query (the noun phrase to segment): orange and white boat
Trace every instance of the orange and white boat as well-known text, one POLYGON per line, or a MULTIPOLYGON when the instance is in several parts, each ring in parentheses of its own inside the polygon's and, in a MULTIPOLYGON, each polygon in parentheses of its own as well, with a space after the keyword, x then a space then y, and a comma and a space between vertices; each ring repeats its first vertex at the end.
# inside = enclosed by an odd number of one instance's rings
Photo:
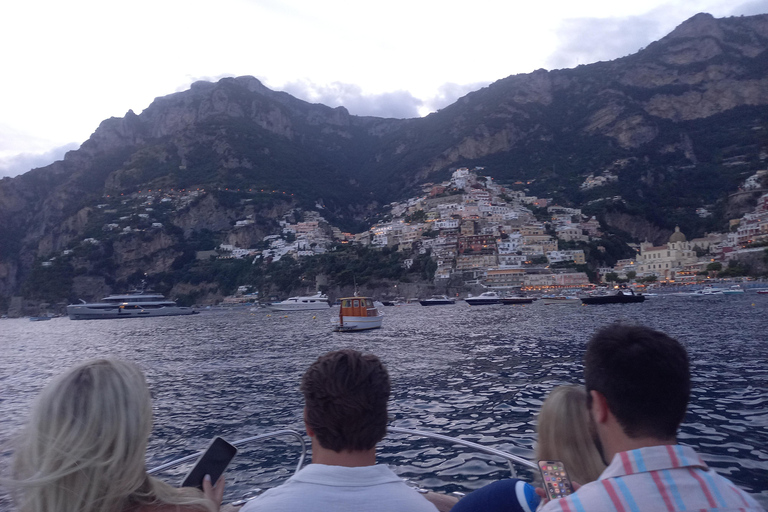
POLYGON ((383 316, 374 305, 373 300, 367 297, 354 297, 340 298, 340 302, 339 317, 332 319, 333 330, 342 332, 351 331, 356 331, 380 328, 383 320, 383 316))

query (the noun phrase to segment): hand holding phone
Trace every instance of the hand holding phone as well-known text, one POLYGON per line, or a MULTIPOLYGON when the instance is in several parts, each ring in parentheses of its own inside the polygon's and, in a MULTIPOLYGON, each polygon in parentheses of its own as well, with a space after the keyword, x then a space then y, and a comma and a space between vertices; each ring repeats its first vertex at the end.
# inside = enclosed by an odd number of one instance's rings
POLYGON ((571 481, 561 461, 543 461, 538 461, 538 465, 542 476, 544 488, 547 494, 548 499, 552 500, 561 498, 571 494, 574 489, 571 481))
POLYGON ((237 448, 232 445, 220 437, 215 437, 211 442, 206 450, 198 459, 195 464, 187 474, 182 482, 181 487, 196 487, 203 490, 203 479, 206 475, 210 475, 211 479, 211 484, 215 485, 237 452, 237 448))

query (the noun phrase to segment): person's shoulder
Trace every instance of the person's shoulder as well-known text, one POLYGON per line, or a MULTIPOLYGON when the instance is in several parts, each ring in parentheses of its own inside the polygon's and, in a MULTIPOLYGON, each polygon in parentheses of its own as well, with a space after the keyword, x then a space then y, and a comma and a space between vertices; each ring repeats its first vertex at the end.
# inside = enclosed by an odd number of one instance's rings
POLYGON ((729 479, 710 468, 706 473, 722 495, 726 500, 739 508, 750 511, 764 511, 765 509, 757 502, 753 496, 739 487, 729 479))

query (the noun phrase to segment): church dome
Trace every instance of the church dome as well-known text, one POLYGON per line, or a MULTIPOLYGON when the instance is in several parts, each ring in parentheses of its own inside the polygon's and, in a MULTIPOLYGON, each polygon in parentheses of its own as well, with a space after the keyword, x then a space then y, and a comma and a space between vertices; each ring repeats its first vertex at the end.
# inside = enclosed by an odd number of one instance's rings
POLYGON ((686 236, 681 232, 679 226, 676 226, 675 231, 670 237, 669 239, 669 243, 682 242, 686 242, 687 240, 686 236))

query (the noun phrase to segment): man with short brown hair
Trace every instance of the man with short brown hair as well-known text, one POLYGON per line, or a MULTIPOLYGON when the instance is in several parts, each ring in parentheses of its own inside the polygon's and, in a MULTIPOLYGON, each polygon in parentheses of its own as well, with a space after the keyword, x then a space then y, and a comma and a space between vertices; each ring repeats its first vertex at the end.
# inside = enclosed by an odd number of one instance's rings
POLYGON ((763 511, 762 507, 749 495, 724 477, 711 470, 692 448, 677 443, 677 431, 684 418, 691 391, 689 360, 685 349, 678 341, 664 333, 644 326, 616 323, 598 330, 587 344, 584 362, 584 375, 591 420, 594 428, 596 445, 608 466, 596 481, 584 485, 571 495, 548 503, 542 510, 548 512, 583 511, 594 512, 719 511, 763 511))
POLYGON ((315 510, 390 512, 435 512, 436 508, 415 490, 409 487, 385 465, 375 465, 376 445, 386 435, 387 405, 390 394, 390 380, 386 369, 377 356, 347 349, 325 354, 312 364, 302 378, 301 389, 305 399, 304 418, 306 430, 312 441, 312 462, 281 485, 266 492, 243 507, 243 512, 307 512, 315 510))

